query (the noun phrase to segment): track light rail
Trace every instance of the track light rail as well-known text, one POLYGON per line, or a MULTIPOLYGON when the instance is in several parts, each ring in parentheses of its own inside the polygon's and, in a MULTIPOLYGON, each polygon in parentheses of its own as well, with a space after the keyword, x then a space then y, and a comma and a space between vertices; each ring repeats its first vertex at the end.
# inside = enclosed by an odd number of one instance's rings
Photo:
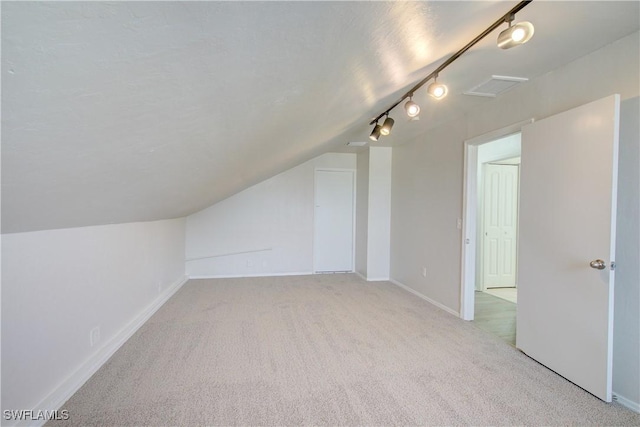
POLYGON ((512 21, 514 15, 528 5, 532 0, 526 0, 520 2, 504 15, 497 20, 471 41, 459 50, 456 52, 435 70, 415 85, 396 102, 370 122, 369 125, 372 125, 378 122, 383 116, 387 115, 404 100, 411 97, 414 93, 430 80, 435 77, 468 50, 505 22, 508 23, 512 21))

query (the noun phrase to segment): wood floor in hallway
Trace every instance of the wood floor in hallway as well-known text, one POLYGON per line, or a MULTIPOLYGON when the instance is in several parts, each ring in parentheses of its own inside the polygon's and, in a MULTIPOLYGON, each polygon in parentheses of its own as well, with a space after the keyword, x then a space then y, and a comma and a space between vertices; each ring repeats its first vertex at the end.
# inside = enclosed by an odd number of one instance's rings
POLYGON ((486 331, 498 336, 510 344, 515 346, 516 338, 516 304, 480 291, 475 291, 475 322, 477 326, 486 331))

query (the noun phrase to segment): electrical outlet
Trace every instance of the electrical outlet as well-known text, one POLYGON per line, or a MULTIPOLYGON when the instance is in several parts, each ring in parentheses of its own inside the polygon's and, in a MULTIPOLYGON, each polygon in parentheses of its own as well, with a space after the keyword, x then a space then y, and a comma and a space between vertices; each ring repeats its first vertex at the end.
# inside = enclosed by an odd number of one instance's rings
POLYGON ((96 328, 91 329, 89 339, 90 337, 90 346, 92 347, 97 344, 100 340, 100 326, 94 327, 96 328))
POLYGON ((424 267, 422 269, 422 276, 425 277, 427 276, 427 269, 428 268, 424 267))

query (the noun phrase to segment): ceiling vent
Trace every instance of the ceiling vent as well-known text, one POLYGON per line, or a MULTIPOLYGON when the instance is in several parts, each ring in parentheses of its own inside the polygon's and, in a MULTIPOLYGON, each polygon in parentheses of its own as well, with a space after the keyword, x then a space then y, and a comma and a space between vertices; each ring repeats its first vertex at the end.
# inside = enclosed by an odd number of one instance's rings
POLYGON ((474 87, 468 91, 464 92, 465 95, 487 97, 495 97, 499 94, 506 91, 519 84, 528 81, 528 78, 493 75, 490 79, 474 87))
POLYGON ((359 147, 364 146, 368 143, 366 142, 360 141, 357 141, 353 142, 349 142, 348 141, 347 146, 355 147, 359 147))

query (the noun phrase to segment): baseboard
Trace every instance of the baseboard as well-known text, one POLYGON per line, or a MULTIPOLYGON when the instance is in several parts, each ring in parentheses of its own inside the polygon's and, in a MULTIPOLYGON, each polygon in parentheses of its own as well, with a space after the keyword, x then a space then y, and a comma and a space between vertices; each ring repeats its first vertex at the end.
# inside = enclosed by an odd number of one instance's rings
POLYGON ((367 281, 367 279, 364 275, 357 271, 354 271, 355 274, 360 278, 366 281, 367 281))
POLYGON ((389 281, 389 277, 381 277, 373 278, 364 276, 364 275, 357 271, 352 272, 355 273, 357 276, 366 281, 372 282, 373 281, 389 281))
POLYGON ((399 282, 393 279, 389 279, 390 282, 399 287, 419 297, 424 300, 445 311, 459 318, 461 314, 452 309, 430 298, 399 282))
POLYGON ((227 275, 189 275, 188 278, 191 279, 211 279, 234 278, 240 278, 263 277, 270 277, 291 276, 295 276, 312 275, 315 273, 306 271, 308 272, 299 272, 277 273, 267 273, 249 274, 227 275))
MULTIPOLYGON (((161 294, 127 325, 123 329, 107 342, 72 374, 57 387, 34 408, 34 413, 40 409, 55 410, 60 409, 65 402, 118 350, 159 308, 187 282, 188 276, 184 276, 174 283, 161 294)), ((30 421, 16 422, 15 426, 40 426, 45 424, 46 420, 30 421)))
POLYGON ((614 400, 623 406, 637 413, 640 413, 640 403, 636 402, 635 402, 620 395, 614 392, 613 395, 613 400, 614 400))

